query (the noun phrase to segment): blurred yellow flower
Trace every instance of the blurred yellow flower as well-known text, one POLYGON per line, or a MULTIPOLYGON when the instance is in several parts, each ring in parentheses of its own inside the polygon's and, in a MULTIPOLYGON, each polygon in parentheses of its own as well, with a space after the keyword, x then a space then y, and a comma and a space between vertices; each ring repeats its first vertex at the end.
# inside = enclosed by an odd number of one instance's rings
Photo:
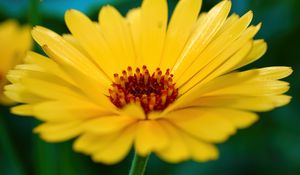
POLYGON ((199 14, 202 0, 180 0, 168 24, 168 10, 166 0, 144 0, 141 7, 130 11, 126 17, 122 17, 116 9, 110 6, 103 7, 99 14, 99 22, 93 22, 81 12, 74 10, 66 11, 65 20, 71 34, 61 36, 48 29, 39 26, 34 28, 32 32, 33 37, 43 49, 50 59, 33 52, 29 53, 24 64, 9 72, 8 79, 14 84, 5 86, 5 94, 16 101, 24 104, 11 108, 14 114, 34 116, 44 122, 34 130, 46 141, 57 142, 75 138, 74 149, 89 155, 96 161, 111 164, 119 162, 126 156, 133 145, 139 155, 145 156, 153 152, 167 162, 178 162, 190 159, 201 162, 218 158, 218 150, 214 144, 223 142, 238 129, 248 127, 258 119, 256 112, 267 111, 289 103, 290 97, 282 94, 288 91, 289 84, 279 80, 291 74, 292 70, 287 67, 271 67, 242 71, 236 70, 258 59, 265 53, 267 47, 265 41, 253 39, 261 25, 250 25, 253 15, 251 11, 240 17, 235 14, 228 17, 232 2, 224 0, 207 12, 199 14))
POLYGON ((0 104, 10 104, 12 101, 7 98, 3 95, 3 87, 8 83, 5 77, 8 71, 8 70, 12 69, 15 65, 21 63, 22 60, 25 56, 26 51, 30 50, 32 42, 32 40, 30 34, 30 27, 26 26, 24 27, 20 27, 16 21, 12 20, 9 20, 2 23, 0 23, 0 54, 1 52, 0 59, 0 104))

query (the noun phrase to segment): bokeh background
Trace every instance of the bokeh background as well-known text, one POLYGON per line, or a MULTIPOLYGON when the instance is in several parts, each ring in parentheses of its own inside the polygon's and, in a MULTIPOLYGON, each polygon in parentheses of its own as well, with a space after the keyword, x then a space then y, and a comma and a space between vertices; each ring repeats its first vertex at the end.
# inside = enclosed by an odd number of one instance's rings
MULTIPOLYGON (((291 83, 291 90, 287 93, 293 96, 293 100, 288 106, 269 112, 260 114, 261 118, 256 124, 247 129, 241 130, 225 143, 218 145, 220 149, 220 159, 205 163, 184 162, 180 164, 168 164, 161 161, 152 154, 146 175, 249 175, 300 175, 300 66, 300 0, 233 0, 233 11, 241 15, 250 10, 254 11, 254 24, 263 21, 263 26, 257 37, 266 39, 269 47, 267 54, 257 62, 247 67, 258 67, 282 65, 294 67, 294 74, 286 80, 291 83)), ((7 107, 0 106, 0 175, 122 175, 127 174, 130 165, 132 153, 119 165, 109 166, 93 163, 89 157, 72 151, 72 141, 58 144, 46 143, 32 133, 32 128, 38 124, 37 120, 13 116, 7 107)), ((29 0, 0 0, 0 22, 9 18, 15 18, 23 24, 29 23, 33 25, 39 24, 47 27, 61 34, 68 32, 63 20, 64 11, 68 9, 73 8, 83 11, 93 19, 97 19, 97 13, 102 5, 111 4, 115 6, 124 14, 131 8, 140 5, 140 0, 43 0, 32 6, 29 0), (33 12, 39 16, 32 16, 33 12), (34 5, 39 6, 37 10, 34 5)), ((203 10, 207 11, 220 0, 204 0, 203 10)), ((169 0, 169 5, 172 10, 178 0, 169 0)))

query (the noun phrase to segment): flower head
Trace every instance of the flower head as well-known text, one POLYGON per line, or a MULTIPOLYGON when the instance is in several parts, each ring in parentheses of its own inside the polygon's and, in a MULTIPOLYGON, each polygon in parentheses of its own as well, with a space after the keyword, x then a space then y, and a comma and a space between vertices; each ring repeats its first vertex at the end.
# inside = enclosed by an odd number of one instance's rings
POLYGON ((290 100, 289 96, 283 95, 289 88, 288 83, 279 80, 291 74, 291 69, 286 67, 270 67, 245 71, 236 71, 241 67, 257 60, 265 53, 267 47, 265 41, 253 39, 261 25, 250 26, 252 18, 251 11, 240 17, 235 14, 228 17, 232 2, 223 0, 208 12, 199 14, 202 0, 180 0, 169 22, 166 0, 144 0, 141 7, 130 11, 125 18, 111 6, 102 7, 99 14, 99 22, 93 22, 83 14, 75 10, 66 11, 65 20, 71 34, 61 36, 48 29, 39 26, 34 28, 32 32, 33 37, 43 49, 50 59, 33 52, 29 53, 25 63, 9 73, 8 78, 13 84, 5 87, 7 96, 23 104, 12 108, 13 113, 21 115, 31 115, 45 122, 33 130, 47 141, 57 142, 75 138, 74 149, 92 156, 93 160, 109 164, 118 162, 126 156, 133 145, 137 153, 144 156, 153 152, 167 162, 177 162, 190 159, 197 161, 206 161, 218 158, 218 150, 214 144, 223 142, 238 129, 248 127, 259 118, 255 112, 266 111, 287 104, 290 100))
POLYGON ((0 54, 1 52, 0 61, 0 104, 10 104, 12 101, 5 97, 3 93, 3 88, 8 82, 5 77, 8 71, 14 67, 17 64, 21 63, 21 62, 25 55, 26 51, 28 51, 31 47, 32 40, 31 39, 30 33, 30 29, 28 26, 22 27, 20 27, 16 21, 12 20, 9 20, 2 23, 0 23, 0 54))

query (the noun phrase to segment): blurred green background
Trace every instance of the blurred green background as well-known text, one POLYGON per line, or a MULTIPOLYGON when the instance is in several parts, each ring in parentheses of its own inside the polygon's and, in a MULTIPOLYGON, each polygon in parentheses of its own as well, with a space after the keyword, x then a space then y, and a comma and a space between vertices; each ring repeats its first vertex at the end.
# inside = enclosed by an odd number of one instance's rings
MULTIPOLYGON (((184 162, 180 164, 168 164, 161 161, 152 154, 146 174, 159 175, 300 175, 300 80, 299 76, 300 64, 300 0, 233 0, 233 11, 241 15, 249 10, 254 10, 254 24, 263 21, 263 27, 257 37, 266 39, 269 47, 267 54, 257 62, 249 66, 249 68, 282 65, 294 67, 294 74, 286 80, 291 83, 291 90, 287 93, 293 96, 293 100, 288 106, 269 112, 260 114, 261 118, 256 124, 247 129, 241 130, 234 136, 229 139, 226 143, 218 145, 220 149, 220 160, 204 163, 184 162)), ((8 108, 0 106, 0 175, 122 175, 127 174, 130 165, 132 153, 124 161, 117 165, 109 166, 93 163, 88 156, 73 152, 71 148, 72 141, 58 144, 46 143, 33 134, 31 130, 37 123, 36 119, 16 117, 9 113, 8 108)), ((99 8, 105 4, 113 4, 124 14, 131 8, 139 5, 141 1, 135 0, 44 0, 39 3, 38 18, 29 19, 32 9, 28 0, 0 0, 0 21, 10 18, 16 18, 22 23, 29 23, 43 25, 61 34, 67 32, 63 19, 63 14, 66 9, 74 8, 83 11, 93 19, 96 19, 99 8)), ((219 0, 204 0, 203 10, 206 11, 216 4, 219 0)), ((178 0, 169 0, 170 9, 173 9, 178 0)))

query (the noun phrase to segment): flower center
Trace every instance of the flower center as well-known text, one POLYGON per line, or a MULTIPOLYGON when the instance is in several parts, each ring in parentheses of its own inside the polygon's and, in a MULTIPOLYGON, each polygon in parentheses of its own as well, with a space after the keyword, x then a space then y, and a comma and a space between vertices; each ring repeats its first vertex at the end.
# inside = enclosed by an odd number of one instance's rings
POLYGON ((127 71, 123 69, 121 77, 119 74, 114 74, 114 81, 111 88, 109 89, 110 99, 113 104, 119 108, 123 108, 127 104, 131 103, 135 103, 142 106, 146 114, 152 111, 158 111, 164 109, 175 100, 178 94, 178 89, 176 88, 172 78, 173 77, 168 68, 164 75, 158 67, 151 75, 146 66, 142 66, 142 71, 140 68, 136 68, 135 73, 131 67, 127 67, 127 71))

